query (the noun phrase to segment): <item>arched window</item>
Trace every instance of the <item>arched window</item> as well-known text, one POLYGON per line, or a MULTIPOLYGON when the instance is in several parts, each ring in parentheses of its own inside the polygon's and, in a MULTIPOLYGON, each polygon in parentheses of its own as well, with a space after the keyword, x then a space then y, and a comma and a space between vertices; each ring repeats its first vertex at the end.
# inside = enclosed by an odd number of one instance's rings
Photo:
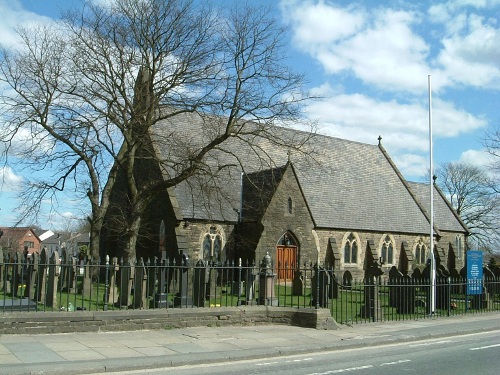
POLYGON ((394 262, 393 249, 394 247, 392 242, 388 234, 385 238, 384 242, 382 245, 381 252, 382 262, 386 264, 393 264, 394 262))
POLYGON ((214 226, 210 226, 208 231, 205 235, 203 239, 202 248, 202 256, 203 260, 208 261, 215 261, 219 262, 223 261, 222 256, 222 236, 219 230, 214 226))
POLYGON ((426 246, 424 245, 422 240, 420 239, 417 244, 415 250, 415 263, 418 264, 425 264, 426 262, 426 246))
POLYGON ((347 239, 345 244, 344 247, 344 263, 347 264, 355 264, 357 263, 358 253, 358 245, 355 237, 353 233, 351 233, 347 239))
POLYGON ((288 214, 293 214, 293 202, 291 197, 289 197, 288 200, 288 214))
POLYGON ((455 241, 455 246, 458 258, 461 258, 463 250, 462 237, 459 235, 457 235, 455 241))

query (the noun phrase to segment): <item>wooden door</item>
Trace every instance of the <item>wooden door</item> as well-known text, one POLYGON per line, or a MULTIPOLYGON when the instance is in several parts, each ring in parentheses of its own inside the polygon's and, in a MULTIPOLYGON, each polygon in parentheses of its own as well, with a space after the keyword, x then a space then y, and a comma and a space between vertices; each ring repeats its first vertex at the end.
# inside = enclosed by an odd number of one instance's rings
POLYGON ((292 280, 294 275, 294 271, 298 268, 297 260, 297 246, 291 246, 277 245, 276 267, 278 279, 283 280, 292 280))

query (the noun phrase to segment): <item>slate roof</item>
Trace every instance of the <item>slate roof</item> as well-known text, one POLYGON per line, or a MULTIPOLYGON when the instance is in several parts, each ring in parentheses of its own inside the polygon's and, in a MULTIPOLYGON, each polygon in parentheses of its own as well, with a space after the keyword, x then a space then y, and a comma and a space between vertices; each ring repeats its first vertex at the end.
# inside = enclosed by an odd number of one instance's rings
MULTIPOLYGON (((237 221, 241 197, 241 172, 250 173, 284 166, 291 159, 298 179, 317 228, 427 234, 429 230, 429 221, 385 151, 377 145, 372 145, 280 127, 252 124, 264 128, 269 136, 265 139, 252 132, 228 140, 207 155, 205 168, 217 172, 217 178, 209 178, 205 175, 195 176, 175 187, 175 197, 184 218, 206 220, 237 221), (304 142, 301 152, 293 150, 288 145, 304 142), (221 189, 211 188, 217 184, 221 189)), ((220 130, 214 130, 213 123, 222 119, 202 117, 196 114, 185 114, 159 123, 153 130, 152 138, 157 150, 170 165, 163 173, 173 176, 179 164, 220 130)), ((443 214, 438 223, 448 224, 449 214, 443 214)), ((463 227, 453 226, 457 231, 465 231, 463 227)), ((445 205, 440 205, 439 209, 450 210, 445 205)))
MULTIPOLYGON (((443 194, 438 188, 434 187, 433 199, 434 213, 434 220, 435 224, 440 230, 458 232, 468 231, 465 225, 450 206, 443 194)), ((430 193, 429 184, 413 182, 408 182, 409 186, 415 193, 424 208, 428 212, 430 212, 430 193)))

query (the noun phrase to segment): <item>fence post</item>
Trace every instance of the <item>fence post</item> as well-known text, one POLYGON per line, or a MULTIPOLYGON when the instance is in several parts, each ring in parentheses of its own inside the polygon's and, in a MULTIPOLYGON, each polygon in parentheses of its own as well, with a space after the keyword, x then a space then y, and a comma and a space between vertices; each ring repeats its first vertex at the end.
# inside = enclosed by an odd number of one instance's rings
POLYGON ((109 296, 109 255, 106 255, 105 268, 105 283, 104 300, 103 311, 107 311, 108 310, 109 296))
POLYGON ((237 306, 241 306, 241 297, 242 273, 242 260, 240 256, 239 260, 238 269, 238 293, 237 306))
POLYGON ((448 298, 449 298, 447 306, 448 307, 447 312, 448 316, 452 315, 451 314, 451 304, 452 300, 451 291, 451 278, 449 277, 447 278, 448 298))

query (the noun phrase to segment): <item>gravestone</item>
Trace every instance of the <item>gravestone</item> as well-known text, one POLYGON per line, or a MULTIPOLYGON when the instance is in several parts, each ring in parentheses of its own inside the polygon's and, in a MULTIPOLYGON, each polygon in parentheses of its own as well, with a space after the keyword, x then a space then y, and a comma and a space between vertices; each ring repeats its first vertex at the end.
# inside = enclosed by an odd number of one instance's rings
POLYGON ((312 306, 321 307, 323 308, 328 306, 329 275, 327 273, 325 269, 317 264, 313 266, 314 274, 312 280, 312 285, 311 292, 312 298, 311 302, 312 306))
POLYGON ((158 279, 158 274, 159 270, 158 263, 158 259, 159 258, 155 257, 153 259, 149 258, 146 265, 147 279, 147 298, 154 297, 155 293, 155 289, 156 283, 158 279))
POLYGON ((84 270, 82 284, 80 292, 84 297, 91 298, 92 284, 91 270, 90 261, 87 261, 85 265, 84 263, 83 270, 84 270))
POLYGON ((65 292, 68 288, 67 287, 69 283, 68 282, 68 266, 69 260, 68 255, 68 251, 66 248, 62 248, 61 251, 61 262, 60 283, 60 289, 65 292))
POLYGON ((304 279, 302 271, 298 269, 294 270, 294 274, 292 282, 292 295, 295 296, 303 296, 304 294, 304 279))
POLYGON ((149 307, 147 301, 147 275, 144 262, 142 258, 139 260, 139 265, 135 267, 134 278, 134 308, 139 309, 145 309, 149 307))
POLYGON ((415 311, 415 292, 416 288, 410 276, 402 274, 394 265, 389 272, 389 302, 391 307, 395 307, 398 314, 413 314, 415 311))
POLYGON ((115 257, 113 257, 110 265, 109 274, 109 283, 108 298, 107 296, 108 303, 110 303, 114 305, 118 303, 119 296, 117 284, 116 283, 117 273, 119 270, 118 259, 115 257))
POLYGON ((215 299, 217 295, 216 290, 217 292, 217 285, 218 271, 216 267, 214 262, 208 262, 208 266, 207 270, 208 274, 208 280, 206 284, 206 299, 208 300, 215 299))
POLYGON ((166 275, 167 267, 167 262, 166 251, 162 251, 161 262, 159 266, 158 276, 157 291, 155 295, 154 304, 154 308, 165 308, 168 306, 166 289, 167 285, 167 273, 166 275))
POLYGON ((179 274, 179 291, 174 297, 174 307, 185 307, 192 306, 193 302, 191 296, 189 296, 189 284, 188 280, 189 270, 188 260, 189 260, 188 256, 181 251, 181 264, 178 268, 179 274))
POLYGON ((46 302, 46 306, 56 309, 58 308, 57 303, 57 290, 59 278, 60 266, 60 262, 58 252, 54 251, 50 259, 49 264, 49 269, 47 286, 45 304, 46 302))
POLYGON ((253 303, 255 296, 255 286, 258 275, 259 274, 258 270, 259 269, 254 266, 252 267, 246 268, 245 273, 244 280, 245 278, 245 300, 244 304, 249 305, 253 304, 253 303))
POLYGON ((203 260, 199 260, 196 264, 194 271, 193 299, 194 305, 200 307, 205 307, 206 301, 206 294, 207 286, 209 278, 209 268, 207 264, 203 260))
POLYGON ((25 264, 24 261, 24 255, 20 252, 16 252, 14 264, 12 270, 11 288, 11 292, 13 297, 18 297, 20 292, 20 287, 23 283, 24 269, 23 269, 25 264))
POLYGON ((24 297, 26 297, 30 300, 35 300, 36 294, 35 296, 36 290, 37 275, 38 269, 39 257, 38 253, 34 252, 31 256, 28 267, 28 273, 26 279, 26 287, 24 293, 24 297))
POLYGON ((378 262, 374 260, 369 266, 365 273, 364 303, 364 304, 361 308, 360 316, 363 318, 369 318, 373 321, 379 321, 383 318, 381 306, 379 296, 379 278, 383 273, 378 262))
POLYGON ((39 303, 45 301, 46 293, 47 272, 48 266, 48 257, 47 250, 45 247, 40 253, 38 270, 37 275, 37 293, 36 298, 39 303))
POLYGON ((134 265, 131 261, 127 261, 126 264, 122 264, 120 268, 120 277, 119 300, 119 307, 130 307, 132 304, 132 300, 131 295, 133 283, 134 275, 134 270, 135 272, 134 265))

